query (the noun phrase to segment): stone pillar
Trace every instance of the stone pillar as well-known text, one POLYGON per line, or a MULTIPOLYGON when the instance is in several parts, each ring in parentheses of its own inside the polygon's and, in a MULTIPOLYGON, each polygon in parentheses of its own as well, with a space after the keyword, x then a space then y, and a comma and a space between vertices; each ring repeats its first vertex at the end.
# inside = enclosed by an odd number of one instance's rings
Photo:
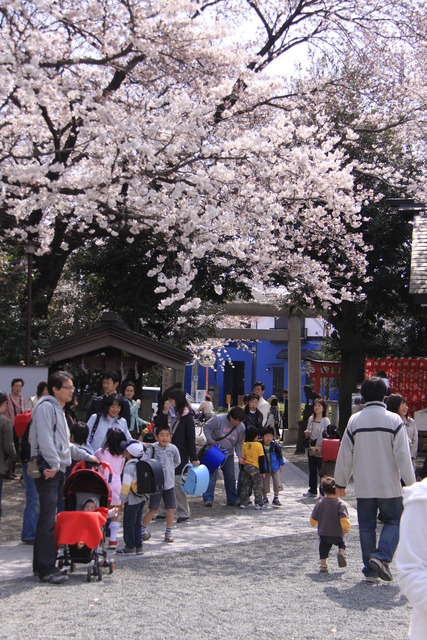
POLYGON ((285 436, 285 443, 290 444, 296 443, 298 438, 298 423, 301 419, 301 317, 293 312, 288 319, 288 388, 289 395, 288 406, 288 417, 289 427, 285 436))
POLYGON ((331 411, 331 424, 338 426, 339 422, 339 402, 337 401, 329 401, 329 403, 331 411))

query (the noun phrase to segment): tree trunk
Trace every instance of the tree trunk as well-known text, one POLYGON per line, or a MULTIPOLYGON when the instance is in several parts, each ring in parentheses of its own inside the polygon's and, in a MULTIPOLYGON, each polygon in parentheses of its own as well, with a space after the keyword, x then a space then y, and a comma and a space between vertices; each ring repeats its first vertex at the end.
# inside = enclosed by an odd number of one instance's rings
POLYGON ((69 253, 61 252, 45 254, 35 259, 36 276, 33 283, 33 313, 35 317, 45 320, 48 316, 49 305, 60 278, 69 253))
POLYGON ((341 361, 340 389, 339 400, 339 430, 342 435, 352 413, 352 394, 357 390, 359 362, 359 352, 354 353, 348 352, 342 354, 341 361))
POLYGON ((361 311, 359 305, 349 302, 343 302, 338 313, 330 319, 338 334, 338 343, 341 355, 341 366, 339 400, 339 428, 341 435, 344 431, 352 412, 352 393, 356 392, 359 375, 359 371, 363 371, 364 353, 363 341, 359 326, 358 318, 361 311))

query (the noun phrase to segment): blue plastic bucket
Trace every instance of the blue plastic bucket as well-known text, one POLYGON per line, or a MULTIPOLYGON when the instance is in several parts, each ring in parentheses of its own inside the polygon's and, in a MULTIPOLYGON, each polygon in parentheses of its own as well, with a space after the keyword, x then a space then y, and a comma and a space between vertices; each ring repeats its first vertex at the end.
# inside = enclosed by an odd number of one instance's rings
POLYGON ((200 462, 207 467, 210 473, 212 473, 224 462, 227 457, 227 452, 220 449, 218 444, 211 446, 204 456, 200 462))
POLYGON ((183 469, 181 475, 181 489, 184 493, 195 496, 201 495, 207 490, 209 482, 209 469, 203 464, 194 467, 190 462, 183 469), (185 473, 186 473, 186 477, 184 478, 185 473))

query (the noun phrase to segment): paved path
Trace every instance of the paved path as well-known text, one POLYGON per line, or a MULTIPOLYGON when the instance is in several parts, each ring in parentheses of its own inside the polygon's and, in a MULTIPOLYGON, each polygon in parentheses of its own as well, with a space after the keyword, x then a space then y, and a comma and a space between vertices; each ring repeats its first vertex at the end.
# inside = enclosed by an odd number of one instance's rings
MULTIPOLYGON (((282 508, 273 508, 270 503, 266 511, 255 511, 250 505, 245 511, 237 508, 230 509, 230 515, 217 519, 207 510, 206 516, 192 520, 180 526, 175 526, 174 531, 175 544, 165 544, 163 540, 164 532, 164 522, 153 522, 150 526, 152 537, 144 546, 144 557, 151 557, 182 553, 217 546, 249 542, 255 539, 262 539, 299 534, 306 535, 309 531, 309 517, 314 503, 314 499, 306 499, 301 496, 307 488, 307 474, 287 460, 281 475, 283 490, 280 494, 282 508)), ((17 542, 0 545, 0 581, 8 580, 15 577, 24 577, 32 575, 32 546, 17 542)), ((355 510, 350 508, 350 518, 353 526, 357 524, 355 510)), ((126 561, 130 559, 114 555, 116 562, 126 561)), ((122 539, 119 533, 119 547, 122 539)))

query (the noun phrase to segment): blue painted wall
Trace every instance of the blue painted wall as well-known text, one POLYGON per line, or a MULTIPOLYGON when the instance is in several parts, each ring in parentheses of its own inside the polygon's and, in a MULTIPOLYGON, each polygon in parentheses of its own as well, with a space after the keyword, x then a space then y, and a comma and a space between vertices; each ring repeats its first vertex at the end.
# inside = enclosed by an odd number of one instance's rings
MULTIPOLYGON (((220 406, 225 406, 225 395, 230 392, 236 394, 236 389, 230 389, 232 377, 237 375, 243 394, 250 393, 254 381, 262 381, 266 388, 264 397, 269 398, 275 391, 281 399, 281 388, 273 389, 274 379, 279 380, 281 375, 276 372, 280 369, 283 373, 283 388, 287 388, 288 374, 288 362, 287 358, 288 344, 284 342, 260 341, 256 343, 247 343, 249 350, 239 348, 235 345, 230 345, 218 352, 225 363, 230 359, 234 366, 234 370, 230 369, 230 365, 225 365, 225 371, 217 364, 216 371, 208 369, 208 386, 218 386, 218 400, 220 406), (281 358, 276 357, 281 354, 281 358)), ((313 352, 321 348, 321 338, 302 341, 301 353, 303 359, 306 353, 309 357, 313 357, 313 352)), ((303 389, 307 382, 306 371, 306 363, 302 359, 301 368, 301 393, 302 401, 306 400, 303 389)), ((206 371, 205 367, 199 367, 198 378, 198 389, 205 389, 206 371)), ((192 368, 190 364, 186 368, 184 385, 187 392, 191 393, 191 376, 192 368)), ((333 388, 329 395, 330 400, 337 399, 337 390, 333 388)))

